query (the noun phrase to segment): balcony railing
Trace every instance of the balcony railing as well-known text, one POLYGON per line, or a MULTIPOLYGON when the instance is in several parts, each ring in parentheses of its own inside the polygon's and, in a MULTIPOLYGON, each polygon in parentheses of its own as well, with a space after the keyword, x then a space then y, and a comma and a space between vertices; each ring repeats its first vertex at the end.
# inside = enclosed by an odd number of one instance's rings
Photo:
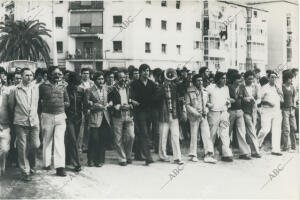
POLYGON ((76 10, 93 9, 104 9, 103 2, 104 1, 91 1, 87 2, 86 0, 86 2, 78 1, 73 1, 75 2, 70 2, 69 5, 69 9, 72 10, 76 10))
POLYGON ((88 60, 101 59, 103 58, 103 54, 101 50, 94 50, 90 51, 82 49, 76 49, 76 50, 75 54, 70 54, 68 51, 66 54, 66 59, 75 60, 73 59, 82 60, 86 60, 84 59, 88 60))
POLYGON ((95 26, 87 27, 73 26, 69 26, 69 34, 95 34, 99 33, 102 34, 103 32, 103 26, 95 26))

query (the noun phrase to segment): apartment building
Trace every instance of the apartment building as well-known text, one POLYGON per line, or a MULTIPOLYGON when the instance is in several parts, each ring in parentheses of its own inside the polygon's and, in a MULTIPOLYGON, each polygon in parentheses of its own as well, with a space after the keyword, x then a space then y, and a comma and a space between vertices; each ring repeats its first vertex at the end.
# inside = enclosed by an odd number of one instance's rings
POLYGON ((269 14, 268 19, 267 27, 268 49, 268 64, 267 69, 272 69, 277 68, 282 65, 284 65, 288 68, 299 68, 299 53, 298 49, 299 39, 299 34, 298 1, 275 0, 269 1, 271 0, 256 0, 254 1, 249 1, 248 4, 268 11, 269 14))
POLYGON ((103 45, 106 59, 105 67, 127 67, 131 65, 138 67, 141 63, 148 63, 152 68, 159 67, 163 69, 181 67, 185 64, 193 70, 198 70, 203 64, 203 48, 201 27, 202 25, 201 19, 202 5, 200 1, 112 1, 105 2, 104 23, 104 41, 103 45))
POLYGON ((264 69, 267 64, 267 54, 265 53, 267 49, 266 18, 267 12, 262 9, 258 9, 244 4, 227 1, 211 1, 205 0, 203 2, 204 8, 203 23, 204 59, 205 65, 213 71, 227 71, 228 68, 233 68, 242 71, 253 69, 254 66, 264 69))

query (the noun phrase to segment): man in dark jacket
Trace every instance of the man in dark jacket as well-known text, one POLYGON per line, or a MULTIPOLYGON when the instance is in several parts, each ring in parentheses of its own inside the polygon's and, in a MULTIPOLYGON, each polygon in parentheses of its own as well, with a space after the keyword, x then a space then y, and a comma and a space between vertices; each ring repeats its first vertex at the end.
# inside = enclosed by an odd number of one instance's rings
POLYGON ((152 107, 154 104, 155 100, 153 97, 156 91, 156 86, 154 82, 149 79, 150 68, 147 64, 143 64, 139 67, 140 79, 135 81, 131 83, 132 89, 132 99, 137 102, 137 104, 134 109, 135 109, 135 117, 136 117, 135 121, 139 130, 141 146, 143 153, 146 158, 146 166, 153 162, 149 147, 150 143, 150 137, 149 135, 150 125, 152 121, 151 117, 152 115, 152 107))
POLYGON ((125 76, 124 72, 118 72, 117 76, 118 82, 109 94, 108 97, 108 101, 112 102, 113 106, 112 116, 113 124, 113 128, 115 136, 115 140, 116 148, 118 155, 119 159, 119 163, 122 167, 132 163, 131 155, 134 139, 134 125, 132 111, 133 106, 132 105, 133 100, 130 97, 129 87, 125 84, 125 80, 126 76, 125 76))
POLYGON ((72 163, 75 168, 73 169, 77 172, 81 171, 81 167, 79 155, 79 147, 78 143, 80 128, 82 121, 83 102, 84 98, 84 89, 78 86, 81 84, 81 80, 79 75, 74 72, 70 72, 68 79, 68 83, 67 90, 70 101, 70 106, 66 109, 67 121, 66 119, 67 124, 66 141, 66 151, 67 161, 72 162, 72 163))

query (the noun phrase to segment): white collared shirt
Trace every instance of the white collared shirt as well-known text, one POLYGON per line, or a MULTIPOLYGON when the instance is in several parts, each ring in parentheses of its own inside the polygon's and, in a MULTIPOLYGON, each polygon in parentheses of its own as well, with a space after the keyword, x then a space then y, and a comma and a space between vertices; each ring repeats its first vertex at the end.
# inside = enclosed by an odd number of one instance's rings
POLYGON ((121 100, 121 104, 128 104, 128 100, 127 93, 125 88, 120 88, 119 91, 120 96, 121 100))

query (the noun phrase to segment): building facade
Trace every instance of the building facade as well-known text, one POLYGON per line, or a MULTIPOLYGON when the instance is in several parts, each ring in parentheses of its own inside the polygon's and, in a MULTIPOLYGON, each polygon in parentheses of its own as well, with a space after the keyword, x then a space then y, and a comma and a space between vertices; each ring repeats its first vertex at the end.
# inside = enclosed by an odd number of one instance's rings
POLYGON ((249 1, 248 5, 253 5, 253 6, 267 10, 269 14, 267 26, 268 31, 268 64, 267 69, 273 69, 278 67, 284 65, 288 68, 299 68, 299 53, 298 49, 299 39, 299 32, 298 3, 295 1, 275 0, 275 1, 262 0, 260 1, 249 1))

